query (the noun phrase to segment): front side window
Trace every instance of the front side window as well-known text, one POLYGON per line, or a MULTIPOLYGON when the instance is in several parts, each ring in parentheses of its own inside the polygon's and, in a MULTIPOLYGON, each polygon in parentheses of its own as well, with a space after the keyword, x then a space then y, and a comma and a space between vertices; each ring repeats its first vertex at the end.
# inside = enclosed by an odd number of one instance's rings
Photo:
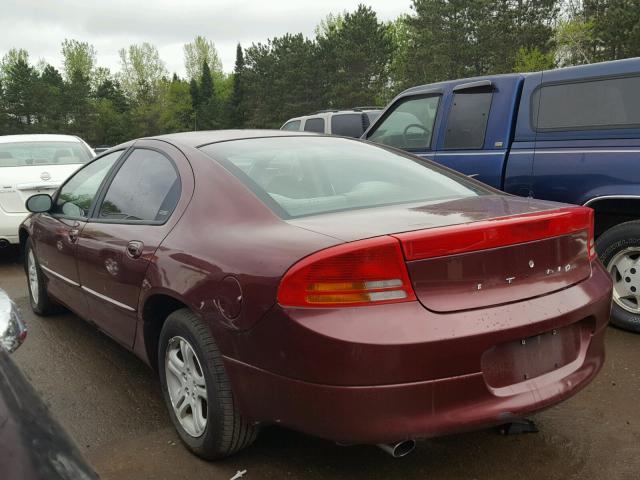
POLYGON ((200 147, 202 151, 218 161, 237 177, 267 205, 284 218, 289 218, 335 211, 365 208, 394 204, 420 202, 448 198, 455 198, 481 195, 488 192, 465 178, 448 172, 435 165, 425 164, 408 157, 368 143, 337 137, 276 137, 223 142, 200 147))
POLYGON ((144 149, 136 149, 131 153, 115 176, 99 209, 98 218, 103 220, 122 221, 144 221, 152 223, 163 223, 169 218, 180 198, 181 188, 179 176, 173 164, 167 157, 156 151, 144 149))
POLYGON ((627 128, 640 126, 640 77, 623 77, 543 86, 532 95, 531 105, 534 113, 533 124, 539 131, 627 128))
POLYGON ((466 92, 454 93, 452 104, 447 123, 444 144, 444 149, 481 149, 484 145, 485 135, 493 93, 489 92, 466 92))
POLYGON ((412 97, 399 101, 368 137, 370 141, 410 151, 418 151, 430 149, 434 125, 440 99, 440 96, 428 96, 424 97, 412 97))
POLYGON ((281 127, 281 130, 292 131, 299 131, 301 122, 300 120, 294 120, 296 121, 291 121, 286 123, 286 124, 281 127))
POLYGON ((117 151, 100 158, 96 160, 80 170, 65 183, 56 199, 52 213, 62 215, 73 218, 86 218, 100 186, 111 168, 123 152, 117 151))
POLYGON ((4 143, 0 144, 0 167, 13 167, 51 165, 80 164, 88 162, 92 157, 88 149, 80 142, 58 141, 32 141, 30 142, 20 142, 4 143))
POLYGON ((307 119, 304 126, 304 131, 308 132, 323 133, 325 132, 325 122, 323 118, 313 118, 311 119, 307 119))

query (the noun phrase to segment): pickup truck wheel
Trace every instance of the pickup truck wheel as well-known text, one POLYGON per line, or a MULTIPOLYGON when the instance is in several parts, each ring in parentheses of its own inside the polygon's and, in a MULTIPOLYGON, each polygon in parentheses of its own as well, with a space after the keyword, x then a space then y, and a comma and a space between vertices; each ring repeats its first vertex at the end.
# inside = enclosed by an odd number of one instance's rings
POLYGON ((640 221, 631 221, 616 226, 604 232, 597 240, 596 247, 601 260, 611 275, 614 283, 611 323, 616 326, 624 329, 640 333, 640 221))
POLYGON ((49 297, 45 280, 41 270, 30 238, 25 243, 24 262, 25 272, 27 276, 30 304, 34 313, 41 316, 45 316, 57 313, 61 310, 61 306, 55 302, 49 297))
POLYGON ((243 418, 236 407, 230 382, 225 371, 221 354, 208 329, 193 312, 187 309, 181 309, 170 314, 163 326, 160 337, 158 357, 160 378, 163 394, 173 423, 181 439, 192 452, 205 459, 212 460, 223 458, 233 454, 249 445, 255 440, 258 429, 243 418))

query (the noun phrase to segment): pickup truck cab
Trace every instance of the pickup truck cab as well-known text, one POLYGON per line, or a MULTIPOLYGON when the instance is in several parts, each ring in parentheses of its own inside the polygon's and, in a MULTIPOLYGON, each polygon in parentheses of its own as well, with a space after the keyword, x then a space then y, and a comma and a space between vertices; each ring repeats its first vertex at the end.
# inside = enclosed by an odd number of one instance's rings
POLYGON ((539 72, 510 74, 455 80, 410 88, 397 96, 363 135, 365 139, 404 150, 435 161, 512 194, 588 206, 595 210, 598 255, 614 279, 614 302, 611 321, 618 326, 640 332, 640 58, 629 59, 539 72))

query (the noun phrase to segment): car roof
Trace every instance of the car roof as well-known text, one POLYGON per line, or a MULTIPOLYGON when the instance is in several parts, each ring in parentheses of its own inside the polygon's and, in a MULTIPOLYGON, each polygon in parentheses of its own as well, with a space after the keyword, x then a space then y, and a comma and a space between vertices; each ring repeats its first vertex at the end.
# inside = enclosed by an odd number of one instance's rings
POLYGON ((151 137, 150 138, 166 141, 170 143, 185 145, 191 147, 197 147, 208 144, 234 140, 248 139, 255 138, 297 136, 318 136, 311 132, 305 132, 259 129, 253 129, 251 130, 224 130, 196 131, 175 133, 151 137))
POLYGON ((70 135, 48 134, 21 134, 19 135, 10 135, 0 136, 0 143, 5 143, 26 142, 24 141, 33 142, 57 141, 74 142, 82 142, 78 137, 70 135))

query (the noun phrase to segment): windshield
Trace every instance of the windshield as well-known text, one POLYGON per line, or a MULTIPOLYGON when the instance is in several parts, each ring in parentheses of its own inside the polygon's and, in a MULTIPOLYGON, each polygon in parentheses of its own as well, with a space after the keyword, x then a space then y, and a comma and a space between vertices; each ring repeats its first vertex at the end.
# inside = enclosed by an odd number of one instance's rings
POLYGON ((15 167, 39 165, 74 164, 80 164, 85 163, 93 157, 88 150, 81 142, 63 141, 33 141, 31 142, 22 142, 0 143, 0 167, 15 167))
POLYGON ((432 164, 423 163, 402 154, 359 141, 333 137, 311 137, 276 137, 239 140, 206 145, 200 149, 221 163, 252 190, 277 213, 284 217, 295 217, 337 211, 448 198, 475 196, 489 192, 476 184, 432 164))

